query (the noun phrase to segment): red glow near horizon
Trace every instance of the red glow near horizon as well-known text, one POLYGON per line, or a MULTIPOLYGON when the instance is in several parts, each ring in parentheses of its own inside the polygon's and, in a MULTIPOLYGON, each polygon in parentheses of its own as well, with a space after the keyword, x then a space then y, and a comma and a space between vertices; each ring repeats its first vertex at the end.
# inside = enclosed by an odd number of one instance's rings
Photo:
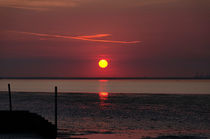
POLYGON ((98 80, 101 82, 108 82, 108 80, 98 80))

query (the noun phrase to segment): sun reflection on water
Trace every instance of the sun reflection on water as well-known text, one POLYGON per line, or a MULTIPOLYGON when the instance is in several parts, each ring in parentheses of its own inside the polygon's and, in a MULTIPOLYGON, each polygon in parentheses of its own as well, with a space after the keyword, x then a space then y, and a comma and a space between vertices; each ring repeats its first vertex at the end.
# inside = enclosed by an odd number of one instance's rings
POLYGON ((109 95, 109 93, 107 92, 99 92, 98 96, 99 94, 100 104, 101 108, 104 109, 109 106, 111 105, 111 104, 107 102, 109 95))
POLYGON ((108 98, 109 93, 107 92, 99 92, 100 101, 101 100, 107 100, 108 98))
POLYGON ((99 97, 101 109, 102 107, 103 109, 110 105, 111 104, 107 102, 109 95, 108 91, 106 90, 108 90, 107 86, 108 80, 99 80, 99 91, 98 95, 99 97))

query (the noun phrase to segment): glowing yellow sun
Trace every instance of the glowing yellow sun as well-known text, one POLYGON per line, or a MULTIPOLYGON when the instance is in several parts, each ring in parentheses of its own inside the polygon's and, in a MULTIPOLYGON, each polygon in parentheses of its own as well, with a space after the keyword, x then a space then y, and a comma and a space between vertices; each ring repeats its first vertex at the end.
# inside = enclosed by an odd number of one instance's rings
POLYGON ((105 68, 109 65, 108 64, 107 60, 103 59, 101 59, 98 63, 99 67, 101 68, 105 68))

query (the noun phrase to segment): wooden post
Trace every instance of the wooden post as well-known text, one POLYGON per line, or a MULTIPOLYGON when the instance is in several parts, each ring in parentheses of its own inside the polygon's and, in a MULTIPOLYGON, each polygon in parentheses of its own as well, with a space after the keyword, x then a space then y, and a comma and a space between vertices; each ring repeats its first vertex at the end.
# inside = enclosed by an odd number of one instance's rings
POLYGON ((9 110, 12 111, 12 107, 11 94, 11 89, 10 84, 8 84, 8 88, 9 98, 9 110))
POLYGON ((57 86, 55 86, 55 120, 56 134, 56 138, 57 136, 57 86))

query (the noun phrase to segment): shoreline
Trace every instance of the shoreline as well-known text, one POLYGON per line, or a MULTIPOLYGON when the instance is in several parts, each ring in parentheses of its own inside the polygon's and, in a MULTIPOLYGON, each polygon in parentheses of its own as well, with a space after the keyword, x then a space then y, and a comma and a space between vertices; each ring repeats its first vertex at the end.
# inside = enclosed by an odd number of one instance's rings
MULTIPOLYGON (((118 95, 122 94, 127 95, 150 95, 154 96, 155 95, 159 96, 163 95, 168 96, 168 95, 183 96, 192 96, 196 95, 194 96, 199 95, 208 95, 206 96, 210 95, 210 93, 190 93, 192 94, 188 93, 148 93, 150 92, 146 93, 126 93, 122 92, 124 93, 116 92, 106 92, 111 95, 111 94, 114 95, 118 95)), ((60 94, 97 94, 97 95, 101 92, 57 92, 60 94)), ((12 91, 12 93, 41 93, 50 94, 54 94, 54 92, 50 92, 46 91, 48 92, 40 91, 41 92, 35 91, 12 91)), ((8 91, 0 91, 0 93, 8 93, 8 91)))

